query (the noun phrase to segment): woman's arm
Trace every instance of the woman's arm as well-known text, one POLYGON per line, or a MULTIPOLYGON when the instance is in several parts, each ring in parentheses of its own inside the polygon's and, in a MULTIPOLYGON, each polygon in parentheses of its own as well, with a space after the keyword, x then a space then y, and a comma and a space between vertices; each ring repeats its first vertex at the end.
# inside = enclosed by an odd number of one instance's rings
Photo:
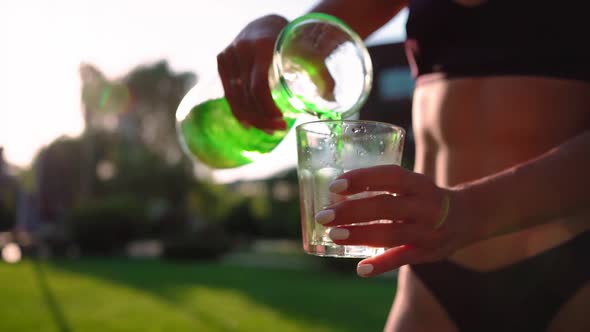
POLYGON ((393 248, 380 255, 363 260, 359 264, 358 273, 363 276, 371 276, 395 269, 403 265, 435 261, 452 255, 455 251, 475 242, 496 236, 525 229, 590 207, 590 131, 586 131, 538 157, 487 177, 448 189, 437 187, 430 177, 409 171, 395 165, 387 165, 355 170, 345 173, 330 185, 330 190, 341 195, 351 195, 365 191, 387 191, 398 195, 380 195, 365 199, 347 200, 334 204, 316 215, 316 221, 329 227, 334 226, 329 233, 335 243, 345 245, 364 245, 393 248), (358 224, 374 220, 391 220, 397 222, 363 225, 358 224))
POLYGON ((584 209, 590 209, 590 131, 586 131, 540 156, 496 174, 468 183, 459 186, 455 188, 464 196, 475 209, 481 221, 482 234, 489 237, 516 231, 549 221, 553 219, 570 215, 584 209))
MULTIPOLYGON (((272 61, 274 43, 279 33, 289 23, 286 19, 277 15, 268 15, 250 22, 236 37, 228 47, 218 54, 217 59, 219 72, 227 99, 236 118, 245 126, 252 126, 270 131, 286 129, 286 124, 271 95, 268 83, 268 69, 272 61)), ((401 0, 324 0, 314 7, 310 12, 321 12, 337 17, 346 23, 361 37, 365 38, 384 24, 395 15, 404 7, 405 1, 401 0)), ((329 46, 329 40, 320 44, 329 46)))
POLYGON ((313 12, 319 12, 329 14, 339 18, 352 28, 360 37, 364 39, 381 27, 398 14, 401 9, 405 7, 407 1, 403 0, 325 0, 310 10, 313 12))

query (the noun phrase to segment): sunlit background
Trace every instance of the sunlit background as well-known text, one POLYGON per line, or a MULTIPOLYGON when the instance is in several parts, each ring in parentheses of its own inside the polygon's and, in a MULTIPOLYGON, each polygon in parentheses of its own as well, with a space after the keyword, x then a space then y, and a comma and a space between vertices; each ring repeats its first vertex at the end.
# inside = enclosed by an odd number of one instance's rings
MULTIPOLYGON (((199 166, 181 154, 174 130, 174 112, 183 95, 205 74, 215 70, 216 54, 228 45, 245 24, 262 15, 276 13, 292 19, 304 13, 318 1, 308 0, 278 0, 58 1, 26 0, 0 2, 0 296, 0 331, 46 332, 131 331, 330 331, 361 332, 381 329, 395 290, 394 274, 364 281, 354 275, 356 260, 319 258, 302 253, 295 145, 292 132, 269 157, 242 168, 213 172, 210 178, 197 176, 199 166)), ((375 71, 374 87, 360 117, 393 122, 408 129, 406 163, 412 160, 410 114, 413 85, 402 46, 407 12, 403 12, 367 40, 375 71)))
MULTIPOLYGON (((5 147, 5 158, 17 166, 27 166, 38 150, 60 135, 79 135, 83 127, 83 120, 80 108, 80 83, 79 64, 92 63, 109 78, 118 78, 134 66, 166 59, 173 70, 203 73, 215 68, 215 55, 227 46, 245 24, 255 18, 270 13, 278 13, 292 20, 318 2, 314 0, 224 0, 114 1, 55 1, 26 0, 0 3, 0 23, 2 46, 0 85, 2 104, 0 112, 0 146, 5 147)), ((404 12, 368 39, 369 45, 403 40, 405 35, 404 28, 406 16, 404 12)), ((295 160, 287 154, 286 158, 277 158, 291 163, 295 160)), ((252 171, 260 173, 260 167, 252 171)))

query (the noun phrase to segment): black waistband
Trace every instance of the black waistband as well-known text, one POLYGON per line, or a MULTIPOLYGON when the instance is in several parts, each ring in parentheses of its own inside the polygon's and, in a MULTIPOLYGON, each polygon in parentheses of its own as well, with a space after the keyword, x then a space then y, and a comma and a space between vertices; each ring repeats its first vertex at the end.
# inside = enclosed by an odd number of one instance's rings
POLYGON ((571 1, 563 3, 549 0, 485 0, 478 6, 464 6, 453 0, 410 0, 409 5, 409 14, 406 26, 407 37, 406 48, 408 59, 416 77, 433 73, 443 73, 448 76, 523 75, 540 76, 590 81, 590 53, 587 46, 589 21, 583 1, 571 1))
POLYGON ((438 55, 437 60, 430 63, 420 63, 420 58, 410 62, 414 75, 419 80, 424 80, 425 75, 436 74, 435 76, 448 78, 467 77, 500 76, 525 76, 577 80, 590 83, 590 55, 586 56, 564 54, 540 55, 535 50, 522 51, 516 55, 514 50, 496 49, 485 49, 481 48, 476 50, 450 49, 438 55))

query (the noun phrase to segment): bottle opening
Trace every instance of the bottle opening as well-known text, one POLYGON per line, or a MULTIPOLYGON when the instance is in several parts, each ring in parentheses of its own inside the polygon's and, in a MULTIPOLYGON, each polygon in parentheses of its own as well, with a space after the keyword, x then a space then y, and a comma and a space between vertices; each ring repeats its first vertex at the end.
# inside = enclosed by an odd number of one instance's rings
POLYGON ((283 29, 276 42, 272 68, 270 73, 271 89, 276 102, 281 106, 291 107, 295 112, 306 112, 323 119, 339 119, 349 117, 357 112, 364 103, 370 92, 372 81, 372 66, 369 54, 361 38, 341 21, 334 17, 319 13, 312 13, 296 19, 283 29))

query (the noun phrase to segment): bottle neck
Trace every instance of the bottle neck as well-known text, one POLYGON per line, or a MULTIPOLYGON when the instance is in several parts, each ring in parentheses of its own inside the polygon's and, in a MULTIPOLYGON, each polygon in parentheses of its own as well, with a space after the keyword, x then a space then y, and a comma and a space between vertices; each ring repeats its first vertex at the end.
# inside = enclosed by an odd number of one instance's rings
POLYGON ((303 107, 296 107, 300 102, 298 98, 292 94, 284 77, 280 76, 272 65, 269 69, 269 78, 268 78, 271 95, 275 103, 285 118, 296 119, 301 114, 307 113, 303 107))
POLYGON ((372 83, 372 66, 369 54, 361 38, 340 20, 332 16, 318 13, 311 13, 295 19, 282 29, 276 40, 271 67, 269 69, 269 84, 273 99, 286 118, 296 118, 303 113, 310 114, 321 119, 338 119, 349 118, 357 114, 369 95, 372 83))
POLYGON ((286 119, 295 119, 302 114, 308 114, 321 119, 327 119, 336 120, 354 114, 358 110, 352 110, 344 114, 336 110, 336 102, 330 102, 322 97, 321 88, 321 78, 314 77, 314 68, 310 68, 311 65, 299 61, 289 63, 283 67, 281 72, 273 65, 269 70, 269 86, 273 100, 286 119))

